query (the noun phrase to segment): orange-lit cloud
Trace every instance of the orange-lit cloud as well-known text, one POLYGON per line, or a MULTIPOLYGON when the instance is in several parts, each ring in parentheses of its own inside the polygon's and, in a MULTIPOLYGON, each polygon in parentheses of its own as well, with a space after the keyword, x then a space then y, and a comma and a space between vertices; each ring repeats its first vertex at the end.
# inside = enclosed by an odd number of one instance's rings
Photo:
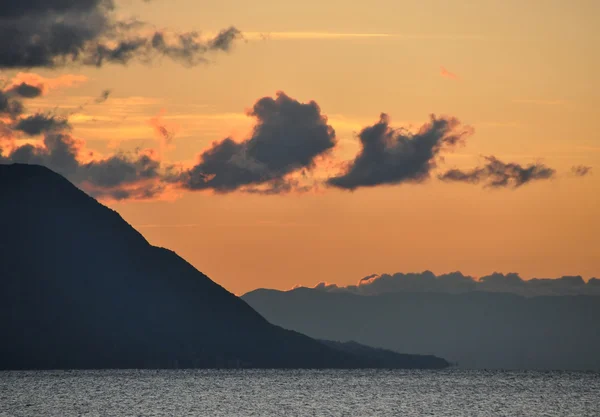
POLYGON ((52 90, 64 87, 72 87, 77 86, 88 81, 88 77, 82 75, 70 74, 66 74, 51 78, 47 78, 34 73, 23 72, 19 72, 11 79, 7 88, 8 89, 15 87, 23 83, 40 88, 44 94, 52 90))
POLYGON ((159 141, 160 151, 162 155, 166 150, 173 149, 174 147, 173 141, 176 130, 176 126, 172 125, 167 125, 164 120, 164 116, 166 112, 163 108, 159 114, 151 118, 148 122, 153 129, 159 141))
POLYGON ((459 78, 457 75, 449 71, 444 67, 441 67, 440 70, 440 75, 445 78, 447 78, 453 80, 458 80, 459 78))

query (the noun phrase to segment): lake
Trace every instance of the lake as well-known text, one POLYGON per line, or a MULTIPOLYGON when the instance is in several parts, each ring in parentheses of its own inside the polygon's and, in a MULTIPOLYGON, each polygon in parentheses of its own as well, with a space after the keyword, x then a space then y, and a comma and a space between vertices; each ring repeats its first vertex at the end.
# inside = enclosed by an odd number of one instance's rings
POLYGON ((0 372, 0 416, 274 416, 278 415, 293 416, 478 416, 600 416, 600 373, 550 372, 469 371, 451 369, 438 371, 361 370, 353 371, 323 370, 232 370, 94 371, 0 372))

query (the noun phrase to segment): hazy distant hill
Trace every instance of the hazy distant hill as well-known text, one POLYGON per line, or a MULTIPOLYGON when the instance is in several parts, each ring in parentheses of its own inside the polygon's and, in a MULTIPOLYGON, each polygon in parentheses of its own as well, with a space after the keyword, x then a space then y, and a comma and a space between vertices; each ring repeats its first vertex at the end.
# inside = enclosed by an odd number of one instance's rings
MULTIPOLYGON (((171 251, 152 246, 117 214, 76 188, 66 179, 43 167, 23 165, 0 165, 0 362, 0 369, 198 367, 242 366, 263 367, 395 367, 392 362, 334 348, 300 334, 270 324, 243 301, 219 286, 171 251)), ((419 359, 421 367, 440 367, 439 358, 424 363, 419 359)))
POLYGON ((446 360, 430 355, 421 355, 401 354, 387 349, 373 348, 353 341, 343 342, 337 342, 325 340, 321 340, 322 343, 337 350, 343 351, 355 355, 366 358, 375 363, 387 364, 385 366, 392 368, 412 369, 431 368, 444 368, 450 366, 446 360))
POLYGON ((378 346, 399 352, 432 354, 440 356, 463 367, 476 368, 566 369, 589 369, 600 370, 600 297, 592 296, 522 297, 514 294, 475 292, 460 294, 422 293, 393 293, 371 296, 364 296, 340 292, 327 292, 314 289, 301 288, 287 292, 268 290, 256 290, 241 297, 272 323, 295 330, 316 338, 346 341, 352 340, 372 346, 378 346))

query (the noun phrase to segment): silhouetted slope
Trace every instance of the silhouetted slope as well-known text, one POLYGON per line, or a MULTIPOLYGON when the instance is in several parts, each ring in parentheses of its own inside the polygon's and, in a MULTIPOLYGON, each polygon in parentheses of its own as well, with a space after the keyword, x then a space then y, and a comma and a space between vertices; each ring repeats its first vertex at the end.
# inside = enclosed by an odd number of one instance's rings
POLYGON ((363 296, 344 293, 330 293, 304 288, 291 291, 256 290, 241 297, 272 323, 301 332, 315 338, 346 341, 351 340, 400 352, 432 354, 442 357, 463 367, 477 368, 564 369, 589 369, 600 370, 600 297, 586 296, 569 296, 524 298, 513 294, 475 292, 457 295, 429 293, 393 293, 374 296, 363 296))
POLYGON ((24 165, 0 165, 0 335, 0 369, 196 367, 234 366, 306 368, 375 366, 370 359, 330 348, 306 336, 271 325, 243 301, 213 282, 171 251, 152 246, 117 214, 76 188, 64 178, 43 167, 24 165))
POLYGON ((417 369, 426 368, 441 369, 446 368, 450 365, 446 360, 430 355, 419 355, 401 354, 390 350, 378 348, 373 348, 353 341, 345 342, 337 342, 325 340, 320 341, 329 347, 355 355, 364 358, 372 363, 376 367, 387 367, 407 369, 417 369))

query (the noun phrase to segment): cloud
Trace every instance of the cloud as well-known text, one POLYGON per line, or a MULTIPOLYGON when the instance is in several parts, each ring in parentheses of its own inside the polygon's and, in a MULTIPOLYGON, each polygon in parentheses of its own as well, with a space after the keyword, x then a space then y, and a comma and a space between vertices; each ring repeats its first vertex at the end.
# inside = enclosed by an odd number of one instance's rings
POLYGON ((556 279, 536 278, 529 280, 524 280, 516 273, 501 274, 495 273, 477 279, 459 272, 437 275, 430 271, 418 273, 374 274, 361 279, 356 285, 342 286, 323 282, 316 285, 314 289, 329 292, 348 292, 360 295, 369 296, 389 293, 406 292, 426 292, 459 294, 477 291, 514 293, 519 295, 527 296, 576 295, 581 294, 600 295, 600 280, 592 278, 587 284, 581 276, 564 276, 556 279))
POLYGON ((15 118, 24 112, 24 107, 20 99, 15 98, 13 93, 9 91, 8 92, 0 90, 0 117, 7 117, 13 119, 15 118))
POLYGON ((163 119, 165 113, 164 110, 157 115, 151 118, 149 121, 150 126, 153 128, 159 139, 160 143, 160 148, 163 150, 169 148, 172 144, 174 137, 174 129, 166 125, 163 119))
POLYGON ((242 37, 241 31, 234 27, 230 27, 221 31, 213 38, 207 44, 209 49, 212 50, 229 51, 235 40, 236 40, 242 37))
POLYGON ((38 113, 19 119, 14 125, 14 129, 22 132, 29 136, 34 136, 39 135, 45 132, 70 129, 70 126, 67 119, 47 114, 38 113))
POLYGON ((505 163, 493 156, 487 156, 485 165, 468 170, 452 169, 438 176, 439 179, 446 182, 460 182, 474 184, 483 183, 485 187, 498 188, 518 188, 533 181, 552 179, 557 171, 540 163, 530 164, 525 166, 515 163, 505 163))
POLYGON ((19 72, 11 80, 7 89, 13 91, 14 91, 23 85, 29 86, 41 92, 34 96, 20 94, 24 98, 34 98, 47 93, 52 90, 63 87, 69 87, 76 86, 89 80, 86 76, 73 74, 65 74, 55 77, 50 78, 44 77, 34 73, 23 72, 19 72))
POLYGON ((571 172, 572 170, 572 174, 579 177, 583 177, 587 175, 591 174, 592 168, 592 167, 580 165, 578 166, 573 166, 571 172))
POLYGON ((95 103, 98 104, 104 103, 109 97, 111 93, 111 90, 107 89, 106 89, 102 91, 101 95, 94 100, 95 103))
POLYGON ((23 98, 29 98, 29 99, 38 97, 43 94, 43 89, 41 86, 37 86, 25 83, 26 82, 21 82, 21 83, 10 88, 8 91, 17 95, 23 98))
POLYGON ((389 124, 389 117, 385 114, 381 114, 379 122, 373 125, 365 128, 359 133, 361 150, 356 158, 349 164, 343 173, 327 180, 328 185, 344 189, 353 190, 360 187, 367 187, 385 184, 398 184, 408 182, 419 183, 429 178, 431 170, 436 167, 435 159, 441 152, 449 150, 464 142, 469 135, 473 132, 472 128, 462 126, 456 118, 437 118, 432 114, 430 122, 422 126, 416 134, 412 134, 405 130, 392 128, 389 124))
POLYGON ((0 43, 0 68, 25 68, 44 67, 51 68, 74 64, 101 66, 107 63, 125 64, 133 60, 148 62, 159 56, 165 56, 188 65, 195 65, 206 61, 205 55, 212 51, 228 51, 235 40, 241 37, 241 33, 234 27, 224 30, 214 38, 205 40, 197 32, 175 33, 153 30, 148 24, 134 19, 129 21, 119 20, 115 17, 115 3, 111 0, 54 0, 38 1, 28 0, 26 1, 5 1, 2 6, 2 14, 0 18, 0 38, 11 41, 0 43))
POLYGON ((302 103, 279 91, 275 98, 265 97, 258 100, 247 114, 257 120, 251 136, 242 142, 237 142, 230 138, 215 143, 200 155, 198 164, 180 175, 179 180, 184 188, 191 190, 201 190, 210 189, 220 193, 231 192, 247 186, 266 186, 264 193, 269 194, 284 192, 294 188, 294 184, 286 179, 286 175, 303 170, 310 170, 314 167, 315 159, 331 150, 336 144, 335 132, 315 102, 302 103))
POLYGON ((446 68, 442 67, 440 69, 440 74, 442 77, 454 80, 457 80, 459 77, 455 74, 447 70, 446 68))

